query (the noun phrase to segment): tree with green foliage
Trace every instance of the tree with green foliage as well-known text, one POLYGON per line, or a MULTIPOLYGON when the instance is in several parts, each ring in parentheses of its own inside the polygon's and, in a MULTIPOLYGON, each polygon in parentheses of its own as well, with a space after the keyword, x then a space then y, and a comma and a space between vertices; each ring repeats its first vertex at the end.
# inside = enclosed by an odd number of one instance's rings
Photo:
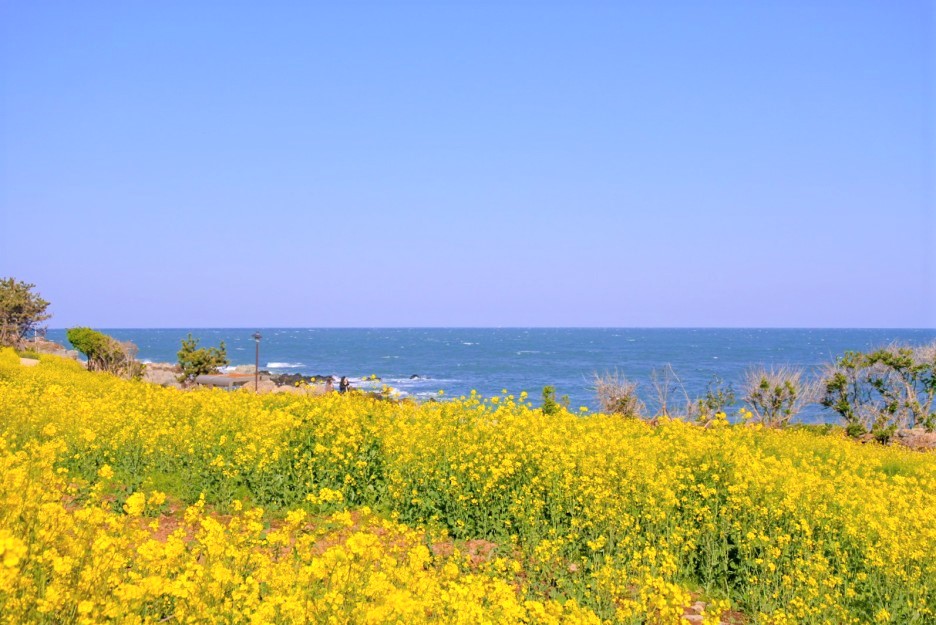
POLYGON ((110 337, 100 332, 87 327, 73 327, 66 330, 66 337, 70 344, 87 359, 87 369, 91 371, 96 370, 104 370, 113 350, 110 337))
POLYGON ((768 370, 762 368, 749 370, 746 374, 744 382, 744 400, 751 409, 757 421, 765 425, 775 427, 784 426, 807 405, 816 401, 818 387, 816 383, 805 379, 802 370, 788 367, 781 367, 768 370))
POLYGON ((46 311, 50 304, 33 291, 36 285, 16 280, 12 277, 0 279, 0 346, 20 347, 25 336, 42 322, 52 317, 46 311))
POLYGON ((551 415, 559 413, 561 409, 561 405, 555 399, 555 386, 544 386, 542 393, 542 412, 547 415, 551 415))
POLYGON ((562 409, 569 411, 570 399, 568 395, 563 395, 557 402, 555 387, 550 385, 543 388, 542 395, 542 404, 541 409, 545 415, 551 415, 558 414, 562 409))
POLYGON ((225 342, 221 342, 219 347, 198 348, 199 339, 193 338, 190 332, 187 339, 182 339, 182 347, 178 353, 178 360, 182 373, 178 381, 185 383, 194 381, 197 376, 206 374, 217 373, 220 367, 228 365, 229 361, 226 355, 225 342))
POLYGON ((846 424, 846 431, 854 437, 869 433, 884 443, 901 427, 922 427, 932 432, 936 427, 936 343, 915 347, 895 345, 865 353, 849 351, 827 370, 823 380, 822 405, 837 412, 846 424))
POLYGON ((91 371, 103 371, 129 378, 138 378, 143 374, 144 365, 136 361, 137 346, 131 342, 121 342, 108 335, 87 327, 75 327, 67 330, 66 337, 73 347, 87 358, 87 368, 91 371))

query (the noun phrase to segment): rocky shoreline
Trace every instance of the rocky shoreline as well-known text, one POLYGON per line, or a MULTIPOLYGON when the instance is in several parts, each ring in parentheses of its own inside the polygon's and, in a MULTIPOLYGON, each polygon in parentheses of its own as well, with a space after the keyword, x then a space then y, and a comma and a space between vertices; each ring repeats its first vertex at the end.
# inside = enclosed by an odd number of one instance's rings
POLYGON ((27 341, 23 344, 22 348, 27 351, 33 351, 40 354, 50 354, 73 359, 77 361, 81 362, 79 351, 72 349, 70 350, 58 343, 44 338, 36 338, 27 341))
MULTIPOLYGON (((265 370, 260 370, 259 375, 255 377, 255 367, 251 365, 239 365, 222 372, 208 376, 200 376, 195 385, 204 386, 221 386, 254 391, 256 379, 256 392, 262 393, 323 394, 334 388, 337 381, 336 376, 328 375, 278 374, 265 370)), ((177 378, 181 375, 181 368, 175 363, 146 363, 142 378, 148 382, 167 387, 184 388, 177 378)))
MULTIPOLYGON (((298 394, 324 394, 339 381, 334 375, 275 374, 265 370, 261 370, 257 379, 256 391, 261 393, 278 392, 298 394)), ((179 380, 181 369, 178 364, 162 362, 144 362, 142 379, 147 382, 166 387, 183 388, 179 380)), ((70 350, 57 342, 41 338, 26 342, 25 350, 43 354, 49 354, 69 358, 84 364, 79 352, 75 349, 70 350)), ((225 372, 210 377, 222 376, 237 381, 229 387, 254 391, 254 365, 238 365, 225 372)))

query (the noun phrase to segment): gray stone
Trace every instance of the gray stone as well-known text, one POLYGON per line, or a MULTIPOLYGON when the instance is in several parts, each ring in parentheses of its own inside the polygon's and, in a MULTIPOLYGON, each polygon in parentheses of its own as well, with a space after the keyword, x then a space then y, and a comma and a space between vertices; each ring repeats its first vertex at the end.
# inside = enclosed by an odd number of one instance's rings
POLYGON ((143 374, 143 380, 155 384, 162 386, 174 387, 178 388, 182 386, 178 383, 178 374, 170 370, 162 368, 154 368, 147 366, 143 374))
POLYGON ((936 432, 928 432, 921 426, 916 428, 899 430, 895 437, 899 443, 909 448, 919 450, 936 449, 936 432))

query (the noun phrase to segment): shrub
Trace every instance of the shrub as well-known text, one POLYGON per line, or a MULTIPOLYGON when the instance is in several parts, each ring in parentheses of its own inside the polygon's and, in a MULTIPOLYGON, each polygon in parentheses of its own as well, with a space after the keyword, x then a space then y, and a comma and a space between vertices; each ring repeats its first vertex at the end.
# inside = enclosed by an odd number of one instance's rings
POLYGON ((719 413, 727 413, 728 408, 734 404, 736 398, 734 390, 730 383, 726 383, 717 376, 713 376, 708 384, 704 395, 696 400, 693 410, 696 420, 702 423, 708 423, 719 413))
POLYGON ((135 360, 138 350, 137 346, 131 342, 121 342, 108 335, 87 327, 75 327, 67 330, 66 337, 73 347, 87 358, 87 369, 91 371, 102 371, 128 378, 135 379, 141 377, 145 366, 135 360))
POLYGON ((854 436, 870 432, 878 439, 888 439, 900 427, 923 427, 930 431, 936 430, 936 413, 934 403, 936 392, 936 342, 927 345, 915 347, 893 345, 867 353, 848 352, 827 369, 823 377, 821 405, 836 411, 845 423, 847 431, 854 436))
POLYGON ((672 415, 671 403, 677 403, 669 401, 671 396, 676 397, 681 393, 684 403, 682 409, 676 408, 676 415, 680 412, 685 415, 692 413, 692 403, 681 381, 671 365, 668 363, 660 369, 653 369, 650 374, 650 380, 656 396, 658 409, 657 416, 668 416, 672 415))
POLYGON ((219 347, 198 348, 198 339, 193 338, 189 333, 188 338, 182 340, 182 347, 178 353, 178 360, 182 373, 178 380, 184 383, 194 381, 197 376, 206 374, 217 373, 220 367, 228 365, 229 361, 226 355, 225 342, 221 342, 219 347))
POLYGON ((816 384, 804 380, 802 370, 786 367, 748 370, 743 383, 744 400, 752 410, 757 421, 771 427, 784 426, 806 405, 816 400, 816 384))
POLYGON ((629 380, 616 371, 614 373, 594 374, 593 387, 601 412, 612 414, 617 414, 629 417, 639 417, 645 412, 645 406, 637 394, 638 383, 629 380))
POLYGON ((556 400, 555 395, 556 391, 554 386, 549 385, 544 387, 542 393, 542 398, 543 402, 541 408, 544 414, 550 415, 557 414, 563 409, 568 410, 570 402, 568 395, 563 395, 560 400, 556 400))
POLYGON ((552 386, 544 386, 542 393, 542 408, 543 413, 548 415, 557 414, 561 408, 559 404, 555 399, 555 388, 552 386))

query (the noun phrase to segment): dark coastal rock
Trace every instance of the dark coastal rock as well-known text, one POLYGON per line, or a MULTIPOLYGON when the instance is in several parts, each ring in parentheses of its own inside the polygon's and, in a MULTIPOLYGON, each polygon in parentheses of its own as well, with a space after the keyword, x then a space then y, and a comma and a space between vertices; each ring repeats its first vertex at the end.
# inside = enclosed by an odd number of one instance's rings
POLYGON ((300 374, 274 374, 270 376, 270 380, 277 385, 284 386, 294 386, 300 383, 309 383, 309 378, 300 374))
POLYGON ((276 384, 282 386, 295 386, 300 383, 305 384, 318 384, 330 382, 334 382, 334 377, 330 375, 315 375, 307 376, 300 374, 274 374, 270 376, 270 380, 276 384))
POLYGON ((397 403, 398 400, 386 394, 374 391, 363 392, 364 396, 374 399, 389 402, 397 403))
POLYGON ((418 379, 422 379, 420 378, 422 377, 417 374, 412 374, 409 379, 413 380, 418 379))

